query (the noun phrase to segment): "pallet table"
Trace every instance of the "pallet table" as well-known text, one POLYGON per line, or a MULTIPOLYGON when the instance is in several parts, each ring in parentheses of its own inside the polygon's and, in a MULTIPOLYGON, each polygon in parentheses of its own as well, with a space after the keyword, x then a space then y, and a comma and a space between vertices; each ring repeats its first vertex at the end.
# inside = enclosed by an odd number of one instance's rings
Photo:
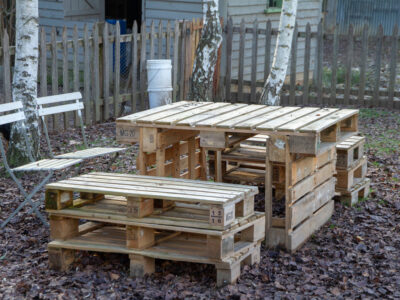
MULTIPOLYGON (((322 197, 321 192, 315 194, 321 184, 325 184, 330 194, 334 183, 331 178, 335 172, 335 158, 331 152, 338 143, 358 133, 358 110, 346 109, 308 107, 304 108, 222 103, 209 103, 182 101, 127 116, 117 119, 117 140, 121 142, 139 143, 140 147, 139 170, 145 175, 149 169, 143 165, 148 155, 155 155, 157 174, 161 176, 178 176, 178 171, 171 175, 167 169, 168 163, 177 164, 179 155, 177 141, 183 137, 195 139, 199 136, 199 148, 194 150, 194 146, 189 147, 192 154, 189 159, 188 178, 198 178, 194 168, 200 168, 203 179, 205 178, 206 162, 206 152, 213 149, 215 158, 215 180, 219 182, 223 180, 224 164, 222 158, 223 151, 236 145, 242 141, 260 134, 270 136, 266 143, 265 175, 266 227, 267 242, 270 246, 280 244, 291 250, 297 249, 313 231, 329 219, 333 211, 333 202, 322 197), (285 196, 285 218, 272 218, 272 187, 273 183, 272 172, 274 163, 281 163, 285 169, 283 188, 285 196), (306 207, 313 206, 312 215, 304 216, 302 220, 293 219, 295 208, 306 207), (174 152, 175 160, 167 161, 166 151, 174 152), (195 161, 193 153, 201 153, 199 161, 195 161), (303 197, 314 192, 313 197, 305 201, 303 197), (171 135, 171 143, 161 142, 171 135), (302 172, 301 164, 306 165, 307 171, 302 172), (300 197, 303 202, 299 203, 300 197)), ((180 172, 179 176, 185 173, 180 172)))
POLYGON ((265 213, 254 212, 254 196, 258 191, 257 187, 171 178, 108 173, 91 173, 47 185, 45 197, 46 209, 50 216, 50 236, 52 240, 48 245, 50 266, 56 269, 65 269, 73 260, 73 250, 80 250, 129 254, 131 276, 140 276, 154 272, 154 258, 211 264, 215 264, 217 271, 217 284, 221 285, 234 282, 239 275, 241 262, 251 264, 258 262, 260 257, 260 243, 265 237, 265 213), (170 205, 157 207, 156 200, 168 200, 170 205), (87 222, 80 225, 80 220, 87 222))

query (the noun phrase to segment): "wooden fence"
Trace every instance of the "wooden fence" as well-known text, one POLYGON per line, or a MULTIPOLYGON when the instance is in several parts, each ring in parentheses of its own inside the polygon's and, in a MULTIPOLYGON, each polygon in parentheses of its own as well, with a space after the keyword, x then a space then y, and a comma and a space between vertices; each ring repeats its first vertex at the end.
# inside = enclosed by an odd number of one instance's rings
MULTIPOLYGON (((75 26, 72 40, 67 40, 67 33, 65 27, 62 33, 61 40, 57 40, 56 30, 53 28, 50 41, 46 41, 46 34, 43 27, 40 31, 38 89, 39 96, 44 96, 75 91, 82 91, 85 107, 84 113, 85 123, 90 124, 103 121, 121 115, 122 107, 130 107, 131 112, 148 108, 148 104, 146 86, 147 82, 146 59, 172 59, 173 100, 177 101, 185 98, 189 88, 189 79, 192 69, 195 50, 199 39, 202 26, 200 21, 177 21, 173 23, 167 21, 166 25, 151 23, 150 30, 146 30, 146 22, 142 23, 140 33, 135 22, 131 34, 120 35, 119 25, 111 32, 107 23, 94 25, 90 34, 88 26, 84 26, 84 31, 81 39, 75 26), (121 77, 120 59, 121 47, 129 48, 130 57, 129 76, 125 78, 121 77)), ((0 102, 11 102, 11 93, 12 67, 14 59, 15 47, 9 45, 8 33, 4 30, 0 51, 0 68, 2 72, 2 89, 0 89, 0 102)), ((66 119, 62 116, 58 116, 51 121, 51 129, 68 128, 75 120, 66 119)))
MULTIPOLYGON (((147 29, 144 21, 139 32, 137 24, 134 25, 131 34, 120 35, 118 27, 111 33, 107 24, 95 24, 90 33, 87 25, 79 36, 75 27, 72 41, 67 39, 66 29, 62 33, 61 40, 57 40, 55 28, 51 33, 51 40, 46 42, 46 34, 42 28, 40 34, 39 80, 38 87, 40 96, 80 90, 84 96, 85 110, 84 115, 86 124, 100 122, 120 115, 123 106, 131 108, 130 112, 146 109, 148 105, 146 86, 146 59, 161 58, 168 58, 172 60, 173 101, 185 99, 189 91, 189 84, 195 52, 202 26, 200 21, 178 21, 153 24, 147 29), (122 46, 131 49, 130 54, 129 76, 121 77, 120 66, 120 50, 122 46)), ((381 26, 377 35, 370 36, 366 25, 361 36, 353 34, 353 27, 350 25, 348 35, 339 35, 336 30, 333 34, 324 34, 322 22, 313 33, 309 24, 304 32, 298 32, 296 28, 287 80, 282 95, 282 105, 338 105, 379 106, 400 108, 399 91, 400 78, 396 78, 398 54, 398 29, 395 25, 392 36, 384 36, 381 26), (384 74, 381 69, 387 65, 388 69, 384 74), (303 48, 298 47, 300 39, 303 48)), ((232 19, 224 24, 224 45, 217 69, 218 85, 214 87, 216 101, 258 103, 263 84, 269 73, 277 30, 271 29, 271 23, 254 23, 247 27, 244 21, 238 26, 232 25, 232 19), (251 68, 250 79, 244 76, 244 68, 251 68), (263 71, 262 78, 258 78, 257 67, 261 65, 263 71), (264 59, 260 60, 260 49, 263 50, 264 59)), ((0 49, 0 65, 2 84, 0 91, 0 102, 11 102, 11 85, 13 58, 15 51, 15 46, 9 46, 8 35, 4 32, 0 49)), ((61 118, 52 119, 52 128, 56 130, 62 127, 67 128, 76 120, 61 118)))

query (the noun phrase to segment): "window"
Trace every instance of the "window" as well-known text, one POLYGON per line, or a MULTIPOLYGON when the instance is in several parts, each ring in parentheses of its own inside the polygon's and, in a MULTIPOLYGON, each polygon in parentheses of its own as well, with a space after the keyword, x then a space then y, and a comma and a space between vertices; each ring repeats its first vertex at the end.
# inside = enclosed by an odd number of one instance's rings
POLYGON ((282 0, 267 0, 267 10, 266 8, 265 13, 279 13, 281 12, 282 4, 282 0))

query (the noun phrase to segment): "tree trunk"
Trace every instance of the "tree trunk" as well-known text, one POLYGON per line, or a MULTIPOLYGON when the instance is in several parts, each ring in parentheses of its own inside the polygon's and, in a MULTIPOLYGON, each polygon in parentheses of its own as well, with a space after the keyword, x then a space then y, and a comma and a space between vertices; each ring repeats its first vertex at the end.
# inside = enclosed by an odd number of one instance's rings
MULTIPOLYGON (((16 4, 16 47, 15 62, 13 80, 13 101, 22 101, 24 105, 24 110, 26 117, 26 126, 32 150, 32 155, 35 159, 39 157, 39 138, 40 132, 38 126, 38 117, 35 105, 37 94, 38 53, 38 0, 18 0, 16 4)), ((8 157, 10 164, 14 166, 22 164, 29 161, 28 150, 26 146, 21 124, 18 122, 13 124, 11 135, 10 145, 8 153, 8 157)))
POLYGON ((213 101, 213 81, 216 63, 218 56, 218 50, 222 41, 222 30, 219 17, 218 6, 218 0, 203 0, 203 25, 201 37, 197 47, 193 69, 191 84, 191 100, 198 101, 213 101))
POLYGON ((295 26, 298 0, 283 0, 277 39, 271 71, 266 81, 260 97, 260 102, 269 105, 280 105, 280 92, 286 77, 291 50, 292 39, 295 26))

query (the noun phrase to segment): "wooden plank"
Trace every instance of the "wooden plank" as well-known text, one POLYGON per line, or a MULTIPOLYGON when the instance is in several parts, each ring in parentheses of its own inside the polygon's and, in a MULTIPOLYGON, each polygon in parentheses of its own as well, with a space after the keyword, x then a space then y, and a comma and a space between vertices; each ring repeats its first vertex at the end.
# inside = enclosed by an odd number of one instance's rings
POLYGON ((277 110, 282 107, 278 106, 265 106, 257 110, 253 111, 249 113, 235 117, 218 124, 218 127, 229 128, 235 128, 237 123, 238 124, 239 124, 245 121, 247 121, 255 117, 261 116, 267 113, 277 110))
POLYGON ((77 100, 82 99, 82 94, 78 91, 79 92, 74 92, 66 94, 58 94, 49 96, 41 97, 36 99, 36 103, 39 105, 52 104, 54 104, 62 102, 73 101, 77 100))
POLYGON ((304 75, 303 82, 303 97, 302 101, 303 101, 302 105, 307 105, 309 102, 309 79, 310 65, 311 51, 310 47, 311 41, 311 28, 310 23, 307 23, 306 28, 305 48, 304 61, 304 70, 303 77, 304 75))
POLYGON ((152 20, 150 28, 150 47, 149 58, 150 60, 154 59, 154 43, 155 29, 154 20, 152 20))
POLYGON ((90 91, 90 87, 91 83, 90 82, 90 48, 89 41, 87 24, 85 24, 84 29, 84 102, 86 107, 85 108, 85 124, 91 124, 91 108, 90 97, 91 99, 90 91))
POLYGON ((218 109, 205 112, 202 113, 183 120, 178 122, 177 125, 187 126, 188 125, 194 127, 196 126, 198 122, 204 121, 207 120, 212 119, 216 116, 217 116, 229 113, 238 109, 247 106, 244 104, 230 104, 232 105, 225 106, 218 109))
POLYGON ((240 29, 239 50, 239 59, 238 80, 238 101, 241 102, 243 101, 243 83, 244 63, 244 50, 245 44, 244 46, 245 40, 245 22, 244 18, 243 18, 240 25, 240 29))
POLYGON ((353 50, 353 26, 351 23, 349 26, 348 33, 346 54, 346 66, 345 77, 344 98, 344 102, 345 106, 350 104, 349 98, 351 85, 352 70, 353 50))
POLYGON ((282 126, 287 123, 295 120, 299 118, 303 117, 316 111, 320 109, 319 108, 311 107, 304 107, 306 108, 299 109, 275 119, 272 120, 262 124, 263 125, 258 126, 259 129, 266 130, 274 130, 279 127, 282 126))
POLYGON ((187 26, 188 26, 186 21, 185 21, 181 23, 181 37, 180 58, 180 72, 179 93, 179 99, 181 102, 184 98, 184 90, 185 70, 185 62, 186 46, 185 48, 186 40, 186 30, 187 26))
POLYGON ((114 83, 113 94, 114 113, 114 117, 117 117, 120 113, 120 56, 121 52, 120 37, 120 26, 119 21, 116 22, 115 31, 114 52, 114 83))
MULTIPOLYGON (((73 91, 79 91, 80 87, 79 69, 78 52, 79 54, 78 36, 78 32, 76 24, 75 23, 73 30, 73 48, 72 46, 73 52, 73 91)), ((77 113, 75 113, 74 116, 74 123, 75 127, 79 127, 79 121, 77 113)))
POLYGON ((178 63, 179 37, 179 30, 180 26, 178 20, 175 20, 174 28, 173 57, 173 95, 172 99, 174 103, 175 102, 177 101, 178 79, 178 63))
MULTIPOLYGON (((100 69, 100 65, 99 58, 100 60, 99 41, 99 24, 95 23, 93 26, 93 61, 92 65, 93 71, 93 113, 94 111, 93 119, 96 122, 100 122, 102 119, 101 109, 100 96, 100 75, 99 77, 100 69)), ((85 112, 85 119, 90 119, 91 105, 86 105, 88 106, 85 112)))
POLYGON ((380 85, 381 60, 383 43, 383 28, 381 24, 378 29, 376 45, 375 67, 374 74, 374 80, 375 78, 374 86, 373 105, 376 107, 380 105, 380 97, 379 93, 380 85))
POLYGON ((397 61, 398 43, 398 26, 396 23, 394 27, 393 26, 393 31, 391 40, 390 59, 390 73, 389 78, 388 95, 388 99, 386 105, 386 106, 390 108, 394 108, 394 92, 396 76, 397 61))
POLYGON ((319 132, 333 125, 338 123, 342 120, 346 119, 354 115, 358 114, 358 110, 352 109, 343 109, 337 111, 314 122, 302 127, 298 129, 301 132, 319 132))
POLYGON ((191 137, 193 138, 188 139, 188 166, 189 178, 192 179, 196 179, 195 176, 196 175, 195 170, 197 164, 196 159, 196 150, 195 137, 191 137))
MULTIPOLYGON (((44 28, 42 26, 40 33, 40 97, 47 96, 47 58, 46 37, 46 33, 44 28)), ((6 70, 6 66, 4 62, 3 65, 6 70)), ((3 49, 3 54, 4 52, 4 47, 3 49)), ((5 86, 5 90, 7 90, 6 88, 5 86)), ((6 78, 8 77, 3 77, 6 78)))
MULTIPOLYGON (((62 38, 62 61, 63 65, 62 70, 63 92, 64 93, 68 93, 69 91, 68 64, 68 55, 67 34, 67 30, 65 26, 63 27, 62 38)), ((70 114, 68 112, 63 114, 64 124, 64 130, 68 129, 69 125, 70 114)))
POLYGON ((253 111, 258 110, 264 107, 265 106, 259 105, 247 105, 243 107, 231 112, 228 114, 224 114, 208 119, 201 121, 196 123, 196 127, 200 126, 211 127, 217 126, 218 128, 218 124, 235 117, 238 116, 249 113, 253 111))
POLYGON ((363 28, 362 39, 362 48, 361 52, 360 69, 360 83, 358 89, 358 101, 360 105, 364 105, 365 103, 364 95, 366 82, 366 66, 367 62, 368 46, 368 23, 365 23, 363 28))
POLYGON ((166 59, 170 59, 171 57, 170 53, 171 49, 171 32, 172 34, 171 27, 171 21, 169 20, 167 21, 166 30, 166 59))
POLYGON ((110 110, 109 95, 110 73, 110 67, 109 56, 110 58, 109 49, 109 41, 108 37, 109 37, 108 23, 106 22, 104 23, 103 34, 103 88, 103 96, 104 100, 103 107, 103 120, 108 120, 110 117, 110 110))
POLYGON ((158 120, 162 119, 166 117, 175 116, 178 120, 179 118, 179 114, 182 113, 193 110, 200 107, 209 105, 212 103, 208 102, 191 102, 184 105, 183 105, 172 107, 170 109, 146 116, 137 119, 136 122, 139 123, 156 123, 157 125, 158 120))
POLYGON ((290 61, 291 59, 290 68, 290 80, 289 99, 289 105, 295 105, 296 87, 296 75, 297 55, 297 44, 298 28, 297 21, 294 28, 291 50, 291 54, 290 61))
POLYGON ((316 65, 317 71, 316 81, 317 85, 317 99, 318 103, 323 103, 322 85, 323 67, 323 27, 322 20, 321 20, 318 25, 317 36, 317 61, 316 65))
MULTIPOLYGON (((56 31, 55 27, 52 28, 51 37, 51 44, 52 64, 52 94, 55 95, 59 94, 58 87, 58 75, 57 54, 56 35, 56 31)), ((54 115, 52 119, 53 121, 53 130, 55 131, 59 129, 59 125, 58 118, 54 115)))
POLYGON ((25 116, 22 110, 18 112, 6 115, 0 116, 0 125, 7 124, 23 120, 25 120, 25 116))
POLYGON ((162 45, 163 41, 162 36, 162 22, 160 19, 158 26, 158 49, 157 53, 158 55, 158 59, 161 59, 162 57, 162 45))
POLYGON ((233 22, 231 17, 230 17, 227 24, 226 43, 226 65, 225 86, 225 101, 229 103, 232 103, 231 90, 231 83, 232 61, 232 54, 233 32, 233 22))
MULTIPOLYGON (((1 102, 10 102, 12 101, 11 88, 11 72, 10 55, 9 42, 9 38, 8 34, 6 30, 4 30, 3 41, 2 39, 3 55, 2 53, 3 61, 3 76, 4 96, 4 100, 1 102)), ((46 80, 46 84, 45 84, 47 87, 47 77, 46 80)))
POLYGON ((271 22, 268 18, 268 20, 266 24, 265 50, 264 61, 265 66, 264 71, 264 81, 265 83, 269 75, 271 66, 270 60, 271 46, 271 22))
POLYGON ((146 22, 144 21, 143 20, 140 28, 141 32, 140 40, 141 38, 140 59, 140 107, 142 111, 146 109, 147 105, 147 101, 145 100, 146 79, 147 74, 146 69, 146 42, 147 38, 146 29, 146 22))
POLYGON ((177 114, 170 115, 164 118, 156 120, 157 124, 168 124, 170 125, 175 124, 186 119, 208 111, 213 110, 229 105, 228 103, 212 103, 210 102, 203 106, 198 107, 194 109, 177 114))
POLYGON ((131 52, 132 66, 132 81, 131 83, 132 89, 131 110, 134 114, 137 110, 137 106, 138 74, 138 28, 136 20, 135 20, 133 25, 132 32, 131 52))
POLYGON ((16 101, 18 102, 10 102, 2 104, 0 104, 0 113, 6 112, 14 110, 21 109, 23 108, 23 105, 21 101, 16 101))
POLYGON ((82 102, 79 102, 70 104, 55 106, 44 108, 42 108, 38 109, 38 112, 39 116, 43 116, 61 113, 66 112, 74 111, 83 109, 83 104, 82 102))
POLYGON ((243 122, 235 125, 235 128, 244 129, 253 129, 268 121, 292 112, 296 110, 300 109, 300 107, 283 107, 276 110, 275 110, 266 114, 262 116, 256 117, 252 119, 243 122))
POLYGON ((257 64, 258 36, 258 23, 257 19, 256 19, 253 24, 253 31, 252 46, 251 67, 251 90, 250 103, 257 103, 256 95, 256 91, 257 71, 257 64))
POLYGON ((307 125, 335 112, 339 110, 338 109, 328 108, 324 108, 326 109, 321 109, 311 114, 305 116, 301 118, 288 123, 279 127, 277 130, 282 131, 296 131, 301 128, 307 126, 307 125))
MULTIPOLYGON (((269 155, 265 155, 265 214, 266 218, 265 225, 265 231, 266 235, 265 239, 266 245, 270 245, 272 243, 270 235, 270 231, 272 226, 272 199, 273 201, 272 192, 272 162, 270 161, 270 157, 269 155)), ((266 153, 269 153, 270 151, 271 144, 269 139, 266 139, 266 153)))
POLYGON ((337 68, 338 48, 338 28, 335 26, 333 34, 333 43, 332 48, 333 46, 332 55, 332 62, 331 60, 332 68, 331 83, 330 100, 330 104, 333 105, 337 103, 336 95, 337 75, 337 68))

